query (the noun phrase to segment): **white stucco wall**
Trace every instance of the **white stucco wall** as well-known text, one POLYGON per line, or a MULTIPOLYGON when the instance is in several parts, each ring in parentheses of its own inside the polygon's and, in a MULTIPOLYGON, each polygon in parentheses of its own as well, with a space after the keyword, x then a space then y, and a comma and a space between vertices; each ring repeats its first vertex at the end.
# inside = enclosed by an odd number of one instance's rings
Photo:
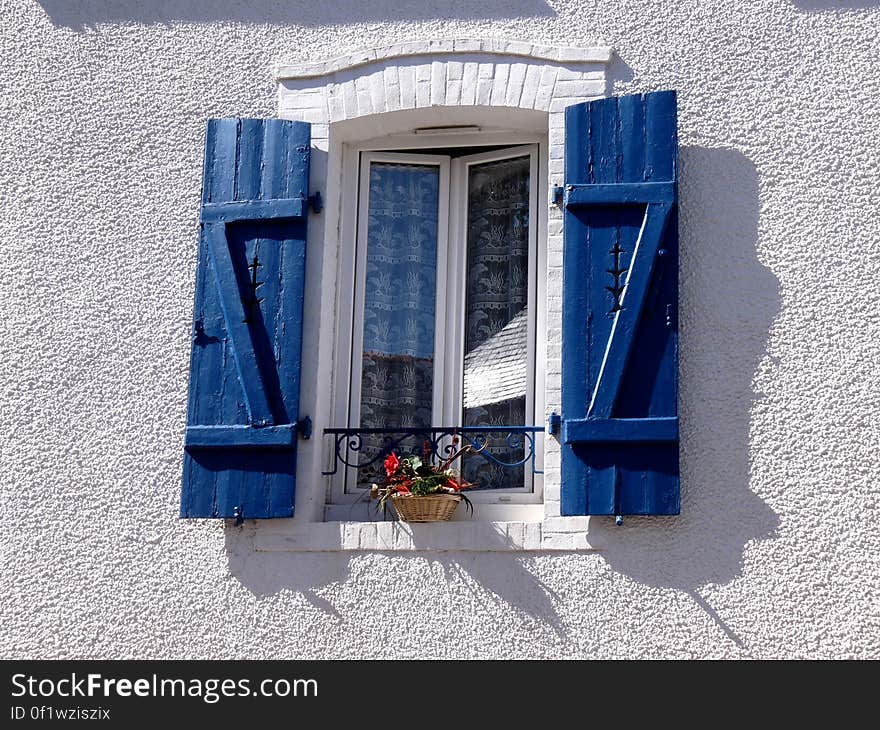
POLYGON ((4 534, 0 546, 6 585, 0 605, 5 657, 499 657, 880 657, 880 537, 877 500, 880 381, 880 223, 874 213, 880 145, 879 4, 862 0, 768 0, 759 4, 524 0, 448 4, 411 0, 313 4, 192 0, 164 3, 40 0, 0 0, 0 288, 0 404, 4 534), (177 520, 204 120, 210 116, 276 116, 275 67, 418 37, 510 37, 558 46, 613 46, 619 54, 608 70, 614 93, 678 88, 681 153, 682 516, 631 519, 620 529, 598 520, 589 527, 602 549, 584 553, 254 552, 252 529, 177 520), (402 618, 393 626, 375 619, 392 612, 402 618))

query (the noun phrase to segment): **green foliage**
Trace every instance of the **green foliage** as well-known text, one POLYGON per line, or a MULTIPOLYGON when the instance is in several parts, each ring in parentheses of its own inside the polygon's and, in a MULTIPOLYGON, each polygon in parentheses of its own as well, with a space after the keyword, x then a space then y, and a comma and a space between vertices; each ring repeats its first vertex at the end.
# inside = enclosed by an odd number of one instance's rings
POLYGON ((451 474, 443 473, 442 474, 420 475, 414 480, 410 486, 410 491, 417 496, 421 496, 435 493, 448 484, 451 478, 451 474))

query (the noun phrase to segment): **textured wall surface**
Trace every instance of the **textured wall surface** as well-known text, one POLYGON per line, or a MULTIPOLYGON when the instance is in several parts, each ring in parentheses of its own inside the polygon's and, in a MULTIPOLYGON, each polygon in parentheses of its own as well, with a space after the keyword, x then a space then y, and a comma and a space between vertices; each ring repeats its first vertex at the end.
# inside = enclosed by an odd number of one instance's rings
POLYGON ((0 0, 0 294, 0 416, 4 531, 0 551, 6 584, 0 609, 5 657, 376 657, 880 657, 880 547, 876 445, 880 439, 880 221, 874 211, 880 150, 880 3, 869 0, 763 0, 751 3, 561 0, 442 2, 369 0, 316 4, 277 1, 0 0), (557 45, 613 45, 620 56, 610 69, 615 92, 679 89, 682 174, 682 516, 670 519, 629 519, 624 529, 596 523, 605 548, 588 554, 253 553, 248 530, 177 519, 204 118, 210 116, 277 115, 273 64, 335 57, 349 50, 415 38, 503 36, 557 45))

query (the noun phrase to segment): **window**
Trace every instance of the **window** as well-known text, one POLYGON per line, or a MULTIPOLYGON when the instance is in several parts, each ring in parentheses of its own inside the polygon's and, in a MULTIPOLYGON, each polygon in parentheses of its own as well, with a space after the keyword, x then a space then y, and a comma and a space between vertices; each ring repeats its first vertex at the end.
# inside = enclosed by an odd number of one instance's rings
MULTIPOLYGON (((385 524, 359 525, 369 513, 352 464, 370 445, 359 439, 362 423, 383 423, 382 407, 393 412, 386 420, 449 426, 472 423, 523 406, 521 433, 534 432, 534 471, 506 479, 488 476, 470 496, 492 528, 444 532, 438 544, 448 549, 577 549, 589 546, 576 515, 677 514, 679 507, 677 386, 677 151, 675 91, 578 101, 603 92, 605 80, 553 63, 532 64, 516 75, 465 61, 462 79, 479 72, 478 96, 465 100, 460 67, 427 59, 383 76, 387 88, 363 93, 360 70, 339 84, 325 73, 312 83, 313 69, 281 90, 281 112, 303 120, 212 119, 208 126, 194 317, 181 516, 237 519, 300 518, 261 543, 271 549, 422 549, 427 544, 385 524), (418 207, 390 211, 391 219, 409 217, 417 239, 428 241, 402 271, 416 286, 413 292, 383 284, 381 256, 371 262, 371 163, 403 193, 416 181, 418 207), (472 205, 500 178, 520 179, 528 156, 528 200, 508 202, 511 210, 527 213, 527 252, 505 243, 497 261, 512 281, 514 265, 527 258, 526 292, 481 269, 482 242, 494 235, 484 206, 472 205), (417 384, 398 397, 364 403, 363 383, 385 395, 363 367, 382 358, 401 360, 400 375, 417 384), (419 314, 402 340, 366 327, 383 303, 419 314), (507 311, 484 331, 479 327, 493 308, 507 311), (538 432, 549 410, 555 411, 547 441, 538 432), (323 444, 308 435, 313 431, 333 440, 328 460, 323 444), (352 525, 314 528, 313 523, 354 520, 352 525), (462 105, 434 102, 462 93, 462 105), (548 185, 564 186, 549 206, 548 185), (551 480, 543 486, 544 444, 551 480), (369 263, 378 264, 368 287, 369 263)), ((519 454, 516 442, 493 442, 497 454, 519 454)), ((506 210, 508 230, 524 221, 506 210)))
MULTIPOLYGON (((351 252, 340 302, 340 318, 350 321, 348 335, 339 341, 349 354, 341 380, 349 385, 343 424, 364 433, 354 447, 364 468, 346 470, 334 495, 344 502, 358 497, 378 475, 382 460, 373 458, 392 442, 398 450, 418 450, 425 436, 369 432, 373 429, 413 429, 443 426, 529 426, 542 419, 542 366, 537 355, 541 344, 543 276, 538 276, 544 260, 539 229, 541 215, 538 203, 542 143, 535 137, 513 145, 508 134, 503 141, 489 137, 456 146, 380 149, 367 145, 349 150, 345 174, 351 173, 343 218, 350 218, 351 252)), ((489 434, 486 450, 494 459, 471 455, 462 461, 463 476, 477 487, 469 496, 488 502, 535 501, 540 499, 531 462, 512 467, 499 464, 520 462, 527 453, 524 440, 499 431, 489 434)), ((440 452, 450 444, 448 435, 440 445, 440 452)))

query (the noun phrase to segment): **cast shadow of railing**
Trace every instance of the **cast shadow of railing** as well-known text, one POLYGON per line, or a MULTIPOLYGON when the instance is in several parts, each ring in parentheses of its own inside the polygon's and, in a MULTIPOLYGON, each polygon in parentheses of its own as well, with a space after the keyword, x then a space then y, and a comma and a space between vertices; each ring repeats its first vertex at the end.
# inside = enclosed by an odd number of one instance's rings
POLYGON ((663 518, 628 518, 620 529, 612 521, 594 517, 590 536, 604 544, 603 556, 613 570, 646 585, 675 589, 689 593, 735 643, 748 651, 746 644, 724 621, 699 592, 709 584, 727 584, 742 574, 745 549, 751 542, 773 537, 780 520, 770 507, 750 489, 750 413, 758 398, 751 383, 765 353, 770 328, 781 307, 779 280, 757 258, 759 196, 757 171, 751 161, 737 150, 684 146, 680 153, 681 335, 680 381, 682 500, 680 516, 663 518))
POLYGON ((235 527, 228 521, 225 527, 225 547, 230 574, 235 578, 259 600, 285 591, 299 595, 326 617, 340 622, 344 620, 331 601, 322 594, 322 589, 345 582, 349 577, 349 555, 341 552, 316 552, 294 553, 261 552, 254 550, 254 529, 261 529, 250 526, 235 527))
MULTIPOLYGON (((338 623, 338 636, 356 636, 368 630, 377 640, 369 646, 374 658, 478 658, 485 655, 485 635, 453 639, 448 635, 490 622, 498 627, 493 640, 504 637, 515 643, 528 636, 532 642, 544 635, 544 642, 559 645, 567 636, 558 609, 561 598, 539 577, 534 565, 535 554, 513 551, 510 539, 487 522, 479 526, 483 550, 446 552, 441 544, 453 530, 475 527, 464 522, 427 525, 388 522, 389 533, 412 543, 410 550, 372 550, 341 552, 260 552, 253 549, 253 527, 226 527, 226 549, 230 574, 259 600, 283 593, 297 594, 321 615, 321 624, 338 623)), ((341 649, 329 647, 325 656, 338 656, 341 649)))
POLYGON ((206 23, 220 21, 262 25, 299 26, 346 25, 367 21, 391 22, 402 20, 471 19, 496 19, 522 17, 551 17, 557 14, 544 0, 483 0, 471 3, 426 3, 421 0, 400 0, 394 3, 383 0, 361 0, 357 2, 314 2, 267 0, 177 0, 173 2, 159 0, 37 0, 55 26, 83 29, 104 23, 170 24, 179 22, 206 23))

